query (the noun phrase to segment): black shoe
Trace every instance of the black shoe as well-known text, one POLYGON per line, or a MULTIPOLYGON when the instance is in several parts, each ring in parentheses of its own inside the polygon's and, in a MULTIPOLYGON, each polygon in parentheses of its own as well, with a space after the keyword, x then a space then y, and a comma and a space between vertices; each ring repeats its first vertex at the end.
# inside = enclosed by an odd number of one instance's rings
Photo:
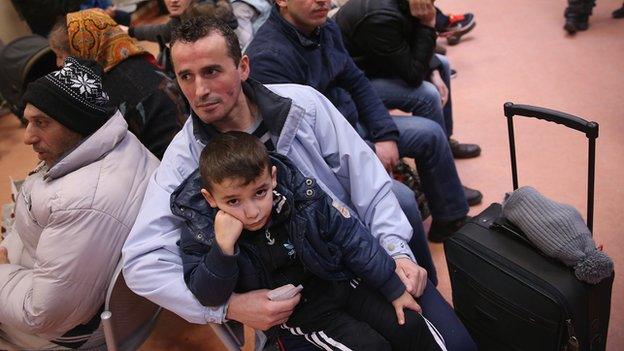
POLYGON ((452 236, 455 232, 463 226, 471 217, 470 216, 466 216, 457 220, 447 221, 439 221, 433 220, 428 234, 428 240, 435 243, 442 243, 452 236))
POLYGON ((455 139, 449 138, 449 144, 454 158, 459 159, 473 158, 479 156, 481 152, 481 148, 476 144, 472 144, 460 143, 455 139))
POLYGON ((474 16, 472 13, 464 13, 466 14, 454 15, 449 15, 449 22, 448 26, 440 31, 439 35, 447 38, 447 43, 450 45, 455 45, 459 43, 462 36, 468 33, 474 28, 476 24, 474 16))
POLYGON ((612 12, 612 17, 618 19, 620 18, 624 18, 624 4, 622 7, 612 12))
POLYGON ((589 26, 588 21, 580 21, 571 19, 567 19, 564 28, 568 33, 572 35, 576 33, 578 31, 585 31, 587 30, 589 26))
POLYGON ((571 35, 575 34, 577 31, 577 26, 575 21, 573 20, 567 19, 564 25, 564 30, 565 30, 571 35))
POLYGON ((483 197, 481 192, 475 189, 469 188, 465 186, 463 186, 464 193, 468 204, 469 206, 473 206, 477 205, 481 202, 483 197))
POLYGON ((588 20, 589 22, 589 16, 581 16, 577 21, 576 26, 577 30, 581 31, 585 31, 588 29, 589 25, 588 20))
POLYGON ((567 8, 564 13, 565 20, 564 28, 568 33, 572 35, 579 31, 584 31, 588 29, 589 25, 589 18, 591 14, 591 7, 588 14, 585 10, 583 13, 578 13, 575 11, 567 8))

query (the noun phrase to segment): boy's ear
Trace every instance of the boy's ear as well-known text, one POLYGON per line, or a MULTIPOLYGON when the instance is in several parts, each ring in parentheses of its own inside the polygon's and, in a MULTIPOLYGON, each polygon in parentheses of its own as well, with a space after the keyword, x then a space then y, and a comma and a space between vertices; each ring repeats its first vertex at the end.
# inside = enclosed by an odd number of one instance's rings
POLYGON ((276 188, 277 184, 277 170, 276 166, 272 166, 271 168, 272 190, 273 190, 276 188))
POLYGON ((201 189, 201 193, 205 199, 209 204, 212 208, 217 208, 217 204, 214 198, 207 189, 203 188, 201 189))

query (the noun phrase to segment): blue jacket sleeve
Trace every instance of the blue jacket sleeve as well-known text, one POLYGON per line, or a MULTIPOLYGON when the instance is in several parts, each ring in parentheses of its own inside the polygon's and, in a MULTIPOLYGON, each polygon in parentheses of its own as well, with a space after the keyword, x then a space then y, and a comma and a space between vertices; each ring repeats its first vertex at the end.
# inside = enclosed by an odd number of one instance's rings
POLYGON ((391 302, 402 295, 405 290, 405 286, 395 272, 396 265, 394 261, 358 219, 351 215, 347 207, 332 200, 330 196, 325 196, 325 203, 323 207, 322 218, 318 223, 324 224, 320 229, 322 234, 329 243, 337 246, 342 254, 342 262, 353 274, 360 278, 369 286, 377 290, 391 302))
POLYGON ((238 273, 237 258, 239 250, 237 246, 234 255, 225 255, 220 249, 216 242, 211 246, 206 245, 196 241, 192 236, 189 230, 185 228, 182 231, 180 243, 181 254, 183 266, 184 279, 189 289, 201 304, 205 306, 218 306, 226 303, 234 290, 238 279, 238 273))

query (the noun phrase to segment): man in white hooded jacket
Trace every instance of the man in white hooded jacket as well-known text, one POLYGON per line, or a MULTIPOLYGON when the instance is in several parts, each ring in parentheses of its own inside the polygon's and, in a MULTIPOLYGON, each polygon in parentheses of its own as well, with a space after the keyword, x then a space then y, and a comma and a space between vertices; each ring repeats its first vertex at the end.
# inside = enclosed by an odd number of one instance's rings
POLYGON ((0 247, 0 349, 53 349, 95 346, 104 342, 99 328, 99 315, 104 301, 106 288, 121 254, 121 248, 135 220, 151 173, 159 163, 127 129, 123 116, 108 105, 108 98, 102 88, 99 70, 95 63, 79 61, 71 57, 65 60, 64 69, 49 74, 30 84, 24 96, 27 125, 24 142, 31 145, 42 162, 27 177, 16 200, 15 224, 0 247))

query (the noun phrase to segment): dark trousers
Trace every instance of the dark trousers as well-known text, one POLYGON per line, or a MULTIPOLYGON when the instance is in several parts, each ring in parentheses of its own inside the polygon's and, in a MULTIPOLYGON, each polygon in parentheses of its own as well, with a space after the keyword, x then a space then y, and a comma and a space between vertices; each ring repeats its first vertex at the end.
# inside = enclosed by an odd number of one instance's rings
POLYGON ((587 22, 590 15, 591 17, 593 7, 595 6, 595 0, 568 0, 568 5, 564 12, 564 18, 569 19, 577 20, 583 22, 587 22))
MULTIPOLYGON (((450 306, 430 282, 429 282, 422 296, 417 300, 423 310, 423 314, 438 330, 444 339, 448 351, 476 351, 477 347, 465 328, 461 323, 450 306)), ((283 331, 280 336, 281 344, 286 351, 307 351, 318 350, 315 346, 309 342, 302 336, 297 336, 283 331)), ((370 313, 371 318, 378 318, 379 322, 390 323, 396 323, 396 316, 389 320, 383 321, 381 316, 376 317, 374 313, 370 313)), ((369 306, 365 305, 365 309, 369 309, 369 306)), ((410 317, 408 316, 408 322, 410 317)))
MULTIPOLYGON (((405 310, 406 323, 402 327, 398 324, 394 307, 379 293, 371 290, 362 284, 354 288, 346 284, 335 284, 329 283, 325 285, 318 285, 324 289, 317 295, 313 293, 304 298, 303 305, 299 307, 286 324, 282 326, 281 335, 288 333, 295 337, 302 338, 318 348, 327 350, 416 351, 439 351, 443 349, 437 344, 443 341, 437 332, 419 313, 409 310, 405 310), (314 301, 308 300, 314 297, 314 301)), ((287 341, 291 339, 286 337, 286 350, 300 349, 287 341)))

